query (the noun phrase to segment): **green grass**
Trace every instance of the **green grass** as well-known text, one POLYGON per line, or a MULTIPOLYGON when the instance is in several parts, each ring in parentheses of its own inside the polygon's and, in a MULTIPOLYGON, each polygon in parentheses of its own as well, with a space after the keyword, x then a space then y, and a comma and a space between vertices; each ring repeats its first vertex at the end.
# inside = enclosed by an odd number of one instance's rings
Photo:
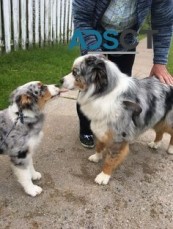
POLYGON ((168 69, 171 75, 173 76, 173 40, 172 43, 169 55, 168 65, 168 69))
POLYGON ((61 78, 66 74, 70 72, 71 68, 74 58, 79 55, 79 49, 75 49, 71 50, 68 49, 67 45, 60 45, 62 46, 54 45, 56 46, 41 48, 36 48, 24 51, 20 51, 14 52, 0 56, 0 110, 8 106, 8 99, 11 92, 18 86, 30 81, 34 81, 38 80, 44 83, 49 84, 54 84, 58 83, 61 78))

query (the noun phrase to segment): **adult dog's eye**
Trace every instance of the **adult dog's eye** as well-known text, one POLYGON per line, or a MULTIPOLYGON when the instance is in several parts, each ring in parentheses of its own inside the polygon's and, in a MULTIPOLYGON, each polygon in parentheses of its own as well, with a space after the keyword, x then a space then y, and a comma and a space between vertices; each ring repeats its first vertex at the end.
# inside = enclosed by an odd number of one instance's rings
POLYGON ((74 76, 76 81, 80 81, 80 73, 79 69, 75 68, 72 70, 73 77, 74 76))
POLYGON ((47 90, 47 86, 43 85, 41 87, 41 91, 43 92, 47 90))
POLYGON ((74 68, 72 71, 73 76, 76 77, 77 75, 77 69, 74 68))
POLYGON ((78 76, 76 77, 75 78, 76 81, 80 81, 80 77, 78 76))

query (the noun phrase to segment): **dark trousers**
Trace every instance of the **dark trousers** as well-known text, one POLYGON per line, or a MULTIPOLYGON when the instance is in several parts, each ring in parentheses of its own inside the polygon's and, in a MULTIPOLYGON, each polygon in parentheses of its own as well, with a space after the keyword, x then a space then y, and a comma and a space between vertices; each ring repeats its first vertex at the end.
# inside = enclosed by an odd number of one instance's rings
MULTIPOLYGON (((121 71, 129 76, 131 76, 132 72, 132 68, 134 63, 135 55, 136 54, 128 54, 119 56, 108 55, 108 59, 117 64, 117 65, 121 71)), ((77 111, 79 119, 80 130, 80 134, 92 135, 92 132, 90 128, 90 120, 87 119, 85 115, 84 115, 80 109, 80 106, 77 102, 77 111)))

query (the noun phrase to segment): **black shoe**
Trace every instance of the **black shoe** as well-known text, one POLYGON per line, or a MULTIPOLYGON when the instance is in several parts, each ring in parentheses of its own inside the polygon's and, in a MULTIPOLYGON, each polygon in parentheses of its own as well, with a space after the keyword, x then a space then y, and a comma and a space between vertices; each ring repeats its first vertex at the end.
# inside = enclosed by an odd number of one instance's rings
POLYGON ((87 148, 94 148, 95 144, 94 143, 94 139, 93 135, 80 134, 80 141, 83 146, 87 148))

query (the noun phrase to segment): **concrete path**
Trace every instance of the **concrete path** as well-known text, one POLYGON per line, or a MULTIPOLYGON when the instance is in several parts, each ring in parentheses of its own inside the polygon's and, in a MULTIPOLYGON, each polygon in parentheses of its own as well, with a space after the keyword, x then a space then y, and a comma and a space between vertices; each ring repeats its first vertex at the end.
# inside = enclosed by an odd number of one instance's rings
POLYGON ((139 78, 143 78, 147 76, 149 76, 151 68, 152 68, 153 58, 153 53, 152 49, 147 49, 147 40, 145 39, 143 39, 139 44, 137 48, 137 52, 138 54, 136 55, 135 62, 133 69, 133 75, 139 78))
MULTIPOLYGON (((147 142, 154 138, 154 133, 149 131, 139 138, 131 147, 131 152, 126 160, 123 164, 113 175, 108 186, 100 186, 94 183, 95 176, 101 171, 102 163, 95 164, 88 161, 88 157, 95 152, 93 150, 86 150, 80 144, 78 138, 78 119, 76 113, 76 100, 77 92, 70 92, 72 95, 65 94, 71 98, 63 98, 55 99, 48 104, 46 110, 46 119, 44 131, 44 139, 35 156, 35 166, 43 175, 42 180, 36 183, 43 187, 44 191, 40 196, 33 198, 25 195, 20 186, 16 182, 12 174, 8 158, 0 157, 0 229, 6 229, 10 228, 15 229, 52 229, 56 228, 71 229, 144 229, 173 229, 173 156, 166 154, 166 149, 168 145, 169 137, 165 136, 163 144, 157 153, 147 147, 147 142)), ((151 68, 152 58, 151 50, 146 50, 146 42, 144 39, 138 47, 139 51, 134 68, 134 75, 142 77, 149 74, 151 68)))

